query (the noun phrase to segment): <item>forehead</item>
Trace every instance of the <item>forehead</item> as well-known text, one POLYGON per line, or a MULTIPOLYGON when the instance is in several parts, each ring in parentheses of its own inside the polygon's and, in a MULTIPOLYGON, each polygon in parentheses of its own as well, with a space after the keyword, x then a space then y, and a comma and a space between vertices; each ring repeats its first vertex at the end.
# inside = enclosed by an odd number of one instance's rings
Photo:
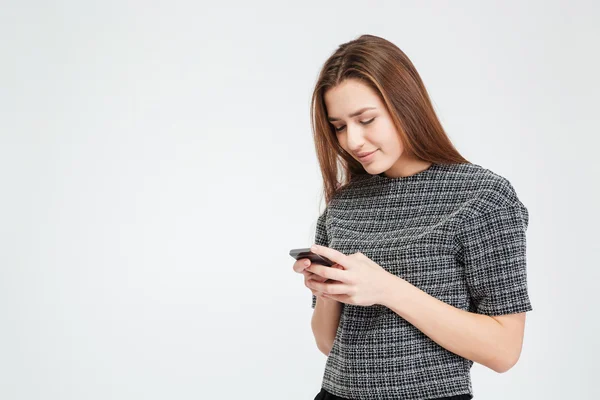
POLYGON ((324 99, 328 115, 330 116, 346 118, 348 114, 357 110, 363 107, 370 106, 380 108, 382 105, 378 95, 367 85, 354 79, 348 79, 336 86, 327 90, 324 95, 324 99))

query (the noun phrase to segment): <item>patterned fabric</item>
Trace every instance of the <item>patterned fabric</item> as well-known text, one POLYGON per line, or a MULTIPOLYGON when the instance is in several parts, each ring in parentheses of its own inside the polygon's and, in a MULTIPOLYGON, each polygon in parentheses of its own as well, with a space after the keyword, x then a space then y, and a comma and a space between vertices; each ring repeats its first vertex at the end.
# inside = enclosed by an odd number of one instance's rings
MULTIPOLYGON (((476 164, 432 164, 428 169, 407 177, 389 178, 382 174, 357 176, 349 186, 336 195, 317 220, 315 243, 335 249, 347 255, 361 252, 392 274, 397 275, 431 295, 457 308, 491 316, 532 311, 528 294, 526 272, 526 232, 529 217, 527 209, 518 198, 513 187, 507 179, 476 164)), ((336 396, 354 399, 430 399, 467 393, 473 395, 470 371, 473 362, 446 350, 390 309, 379 304, 366 307, 342 303, 342 312, 334 343, 325 365, 322 387, 336 396)), ((316 306, 316 297, 312 294, 312 308, 316 306)))

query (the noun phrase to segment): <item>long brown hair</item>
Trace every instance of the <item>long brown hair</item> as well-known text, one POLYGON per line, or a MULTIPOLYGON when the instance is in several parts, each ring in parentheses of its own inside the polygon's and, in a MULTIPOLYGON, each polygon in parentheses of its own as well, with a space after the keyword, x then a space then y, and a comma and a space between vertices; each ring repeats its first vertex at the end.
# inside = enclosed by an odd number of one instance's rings
POLYGON ((351 78, 359 80, 374 90, 388 109, 406 152, 428 162, 447 164, 468 162, 456 149, 451 142, 437 117, 426 89, 416 69, 405 53, 392 43, 380 37, 365 34, 356 39, 340 45, 336 51, 326 60, 319 75, 312 97, 310 115, 317 156, 323 179, 323 188, 326 204, 356 176, 367 174, 361 163, 356 160, 339 145, 333 125, 328 121, 324 97, 326 91, 351 78), (338 176, 338 167, 341 167, 342 175, 338 176))

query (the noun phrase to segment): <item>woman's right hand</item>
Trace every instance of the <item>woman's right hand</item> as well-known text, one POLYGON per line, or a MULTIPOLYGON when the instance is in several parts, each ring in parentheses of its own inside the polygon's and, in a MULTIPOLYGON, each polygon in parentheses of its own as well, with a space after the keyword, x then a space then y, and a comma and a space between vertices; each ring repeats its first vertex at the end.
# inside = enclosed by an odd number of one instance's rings
MULTIPOLYGON (((308 287, 315 296, 320 296, 321 293, 310 288, 307 284, 310 279, 317 282, 324 282, 328 281, 328 278, 323 277, 312 272, 305 270, 310 266, 312 262, 307 258, 303 258, 298 260, 293 264, 293 268, 295 272, 300 273, 304 275, 304 283, 306 287, 308 287), (307 264, 304 263, 307 262, 307 264)), ((330 268, 344 269, 342 265, 337 264, 333 264, 330 268)), ((321 263, 317 265, 322 265, 321 263)))

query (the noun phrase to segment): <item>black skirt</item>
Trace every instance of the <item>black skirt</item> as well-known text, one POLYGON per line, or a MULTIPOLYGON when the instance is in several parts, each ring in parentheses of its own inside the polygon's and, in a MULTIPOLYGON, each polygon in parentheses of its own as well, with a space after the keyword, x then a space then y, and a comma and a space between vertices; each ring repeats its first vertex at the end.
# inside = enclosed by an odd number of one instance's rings
MULTIPOLYGON (((352 400, 337 396, 328 392, 322 387, 321 390, 316 396, 313 400, 352 400)), ((469 394, 462 394, 453 396, 434 399, 430 400, 471 400, 472 396, 469 394)))

